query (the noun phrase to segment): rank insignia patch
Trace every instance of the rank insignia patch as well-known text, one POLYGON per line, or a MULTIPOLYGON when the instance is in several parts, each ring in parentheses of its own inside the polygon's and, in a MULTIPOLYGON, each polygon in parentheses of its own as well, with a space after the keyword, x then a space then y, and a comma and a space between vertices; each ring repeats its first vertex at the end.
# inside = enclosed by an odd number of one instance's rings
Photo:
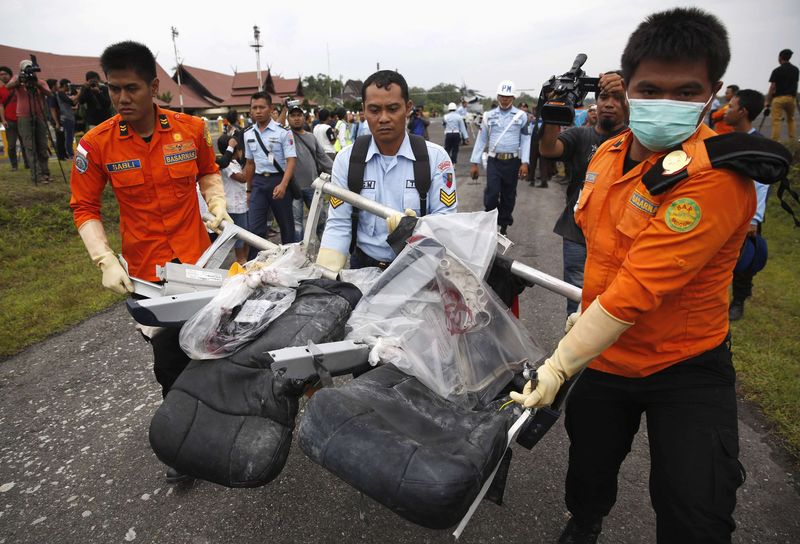
POLYGON ((331 197, 330 199, 330 203, 331 205, 334 209, 343 204, 343 201, 335 197, 331 197))
POLYGON ((687 198, 680 198, 671 203, 666 211, 665 217, 665 221, 668 227, 673 231, 682 233, 691 231, 699 224, 702 214, 700 207, 693 199, 687 198))
POLYGON ((159 118, 160 125, 162 129, 166 129, 170 127, 170 125, 167 117, 165 114, 161 114, 160 113, 159 118))
POLYGON ((447 193, 444 189, 440 189, 439 196, 440 200, 444 205, 448 207, 452 207, 456 202, 456 192, 454 191, 451 193, 447 193))

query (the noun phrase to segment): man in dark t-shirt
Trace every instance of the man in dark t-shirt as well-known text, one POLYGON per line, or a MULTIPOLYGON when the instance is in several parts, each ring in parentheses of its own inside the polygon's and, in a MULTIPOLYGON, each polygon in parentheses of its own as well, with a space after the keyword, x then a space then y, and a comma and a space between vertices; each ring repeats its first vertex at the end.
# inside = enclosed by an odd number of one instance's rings
POLYGON ((112 116, 111 105, 111 101, 106 87, 100 85, 100 75, 93 71, 86 72, 86 82, 82 88, 79 95, 78 102, 86 105, 85 122, 87 131, 93 128, 112 116))
POLYGON ((793 52, 787 48, 779 52, 779 67, 773 70, 770 77, 770 88, 765 101, 765 116, 771 108, 772 128, 772 139, 777 141, 780 137, 782 115, 786 116, 789 140, 793 141, 797 139, 796 126, 794 117, 797 99, 798 83, 800 72, 797 67, 790 63, 793 52))
MULTIPOLYGON (((601 84, 602 91, 596 96, 597 102, 598 123, 593 126, 573 127, 560 133, 560 126, 545 124, 543 128, 539 148, 540 156, 565 161, 569 175, 569 180, 566 191, 566 205, 554 228, 554 232, 562 236, 563 242, 563 280, 582 289, 583 283, 583 273, 586 256, 585 240, 581 229, 576 225, 573 214, 586 176, 587 167, 596 149, 607 139, 625 129, 625 101, 621 75, 611 72, 604 75, 601 84)), ((567 300, 567 314, 577 311, 578 303, 567 300)))

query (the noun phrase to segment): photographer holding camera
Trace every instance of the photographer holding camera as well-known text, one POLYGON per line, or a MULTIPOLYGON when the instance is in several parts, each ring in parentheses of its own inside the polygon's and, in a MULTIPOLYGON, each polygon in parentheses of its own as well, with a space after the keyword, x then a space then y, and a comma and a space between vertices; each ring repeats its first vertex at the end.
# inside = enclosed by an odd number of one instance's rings
POLYGON ((88 71, 85 76, 86 82, 81 89, 78 99, 78 104, 86 104, 85 123, 87 132, 111 117, 111 101, 107 89, 104 85, 100 85, 100 77, 98 73, 93 71, 88 71))
POLYGON ((49 183, 50 177, 48 164, 49 154, 47 138, 48 128, 45 119, 45 106, 43 98, 52 94, 45 82, 37 78, 36 73, 41 70, 33 61, 27 59, 20 62, 20 72, 7 83, 6 88, 10 91, 15 89, 17 98, 17 107, 16 111, 19 133, 22 140, 26 155, 29 159, 31 167, 31 179, 35 182, 49 183))
MULTIPOLYGON (((586 255, 586 243, 583 234, 576 224, 573 213, 584 182, 588 165, 597 148, 607 139, 619 133, 625 128, 624 90, 621 76, 614 72, 609 72, 601 77, 599 84, 600 90, 596 93, 598 122, 593 126, 572 127, 561 133, 559 125, 544 122, 539 145, 540 155, 545 158, 561 160, 568 164, 569 180, 566 191, 566 205, 553 230, 563 238, 563 280, 577 287, 583 287, 583 274, 586 255)), ((578 303, 567 300, 567 314, 577 311, 578 303)))

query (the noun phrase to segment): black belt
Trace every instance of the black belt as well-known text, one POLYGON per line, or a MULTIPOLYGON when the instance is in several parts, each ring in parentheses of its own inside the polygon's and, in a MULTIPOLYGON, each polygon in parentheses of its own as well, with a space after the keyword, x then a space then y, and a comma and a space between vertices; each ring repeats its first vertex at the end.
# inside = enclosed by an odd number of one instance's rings
POLYGON ((392 262, 380 261, 371 257, 364 252, 360 248, 356 247, 354 252, 359 261, 363 267, 377 267, 384 271, 392 262))
POLYGON ((277 172, 271 173, 273 172, 263 172, 254 174, 263 177, 267 177, 275 175, 276 175, 280 174, 277 172))

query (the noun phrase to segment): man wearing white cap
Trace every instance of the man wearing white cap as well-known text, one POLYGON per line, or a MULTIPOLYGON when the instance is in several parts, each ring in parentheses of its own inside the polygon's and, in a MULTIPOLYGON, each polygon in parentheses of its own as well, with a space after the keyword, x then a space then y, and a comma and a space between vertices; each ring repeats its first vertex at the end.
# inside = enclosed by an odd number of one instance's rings
POLYGON ((515 204, 518 179, 527 177, 530 149, 530 139, 527 116, 525 112, 514 107, 514 83, 505 79, 498 85, 497 94, 498 107, 485 114, 471 157, 471 178, 478 179, 478 164, 481 160, 481 155, 488 143, 488 157, 486 165, 487 184, 484 194, 484 204, 486 212, 498 208, 498 223, 501 234, 506 234, 507 229, 513 222, 512 214, 515 204))
POLYGON ((466 144, 468 140, 468 134, 462 117, 457 111, 456 104, 452 102, 448 106, 448 112, 443 118, 443 122, 445 135, 444 146, 445 150, 450 157, 452 163, 456 165, 458 155, 459 147, 462 141, 466 144))

